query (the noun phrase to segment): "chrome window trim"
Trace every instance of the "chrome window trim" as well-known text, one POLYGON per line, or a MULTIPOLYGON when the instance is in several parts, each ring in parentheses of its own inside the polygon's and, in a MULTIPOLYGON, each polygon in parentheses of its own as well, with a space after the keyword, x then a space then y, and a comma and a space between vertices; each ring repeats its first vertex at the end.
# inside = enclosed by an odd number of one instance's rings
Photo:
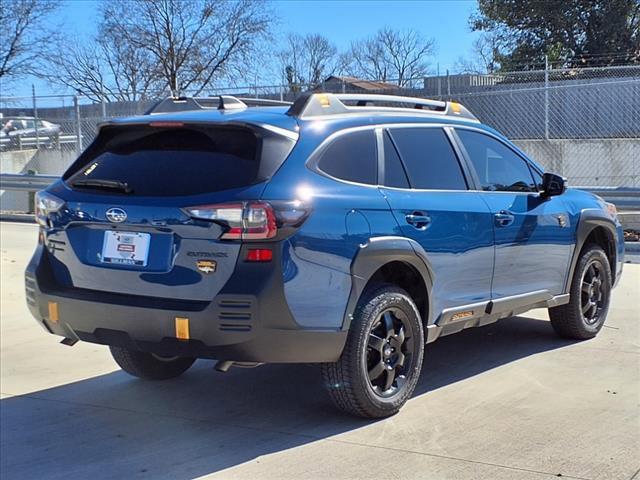
MULTIPOLYGON (((414 128, 418 127, 427 128, 443 128, 453 126, 453 124, 445 123, 431 123, 413 122, 411 123, 399 123, 362 125, 354 127, 348 127, 334 132, 325 138, 311 153, 305 164, 308 169, 327 178, 351 185, 379 188, 393 188, 409 192, 412 191, 445 191, 458 192, 469 191, 468 184, 466 190, 456 190, 422 189, 411 188, 405 189, 394 187, 390 187, 380 184, 380 161, 385 158, 381 155, 379 142, 381 140, 375 130, 383 131, 391 127, 414 128), (335 177, 323 171, 318 165, 321 155, 333 141, 343 135, 355 132, 373 130, 376 137, 376 146, 378 150, 377 158, 378 162, 378 176, 376 185, 349 181, 335 177)), ((455 155, 456 151, 453 143, 451 146, 455 155)), ((448 135, 445 129, 445 135, 448 135)), ((459 163, 462 160, 458 158, 459 163)))
MULTIPOLYGON (((402 122, 398 123, 385 123, 348 127, 334 132, 325 138, 312 152, 305 163, 306 167, 316 173, 333 180, 350 185, 378 188, 385 188, 409 192, 479 192, 496 194, 539 195, 540 191, 533 192, 489 191, 470 187, 476 183, 475 177, 466 178, 469 187, 465 190, 428 189, 389 187, 380 183, 380 162, 385 160, 380 151, 379 139, 374 131, 378 130, 382 131, 396 127, 405 128, 442 128, 448 136, 454 152, 458 156, 458 140, 451 142, 450 133, 446 130, 451 129, 455 132, 456 129, 461 128, 479 132, 495 139, 511 150, 519 157, 523 159, 529 167, 535 170, 541 175, 543 174, 539 167, 514 145, 510 145, 494 133, 472 125, 442 122, 402 122), (334 177, 318 168, 318 162, 323 151, 337 138, 343 135, 364 130, 373 130, 376 137, 376 145, 378 149, 378 177, 376 185, 354 182, 334 177)), ((469 161, 467 157, 463 158, 457 157, 460 163, 469 161)), ((468 173, 461 164, 465 178, 468 173)))
POLYGON ((380 156, 378 150, 378 140, 375 131, 378 125, 364 125, 366 126, 351 127, 334 132, 323 140, 311 153, 305 164, 308 169, 327 178, 350 185, 368 187, 377 189, 379 186, 379 162, 380 156), (352 133, 366 130, 374 130, 374 139, 376 143, 376 163, 377 167, 376 176, 376 184, 370 184, 350 181, 333 176, 319 168, 319 162, 324 151, 339 137, 352 133))
POLYGON ((377 185, 380 186, 382 181, 384 181, 385 177, 385 162, 384 139, 384 130, 381 128, 375 128, 375 132, 377 149, 377 164, 378 168, 377 173, 377 185))

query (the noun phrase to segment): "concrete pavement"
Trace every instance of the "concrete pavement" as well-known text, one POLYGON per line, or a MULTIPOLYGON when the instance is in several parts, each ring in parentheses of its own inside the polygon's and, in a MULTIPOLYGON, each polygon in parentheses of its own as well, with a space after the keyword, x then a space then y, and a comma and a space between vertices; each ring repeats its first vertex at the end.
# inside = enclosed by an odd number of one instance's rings
POLYGON ((59 344, 59 338, 49 335, 34 322, 25 306, 22 273, 35 245, 36 229, 33 225, 0 223, 1 312, 0 327, 0 478, 5 479, 148 478, 301 479, 305 478, 534 479, 557 477, 592 479, 640 479, 640 266, 627 265, 620 285, 615 291, 607 325, 594 341, 570 342, 555 337, 543 310, 442 339, 427 347, 425 367, 415 395, 397 416, 376 422, 353 419, 334 411, 321 387, 319 373, 314 366, 269 365, 249 370, 233 369, 227 374, 214 373, 212 362, 200 361, 181 378, 165 382, 147 382, 132 378, 118 370, 105 347, 81 343, 71 348, 59 344))

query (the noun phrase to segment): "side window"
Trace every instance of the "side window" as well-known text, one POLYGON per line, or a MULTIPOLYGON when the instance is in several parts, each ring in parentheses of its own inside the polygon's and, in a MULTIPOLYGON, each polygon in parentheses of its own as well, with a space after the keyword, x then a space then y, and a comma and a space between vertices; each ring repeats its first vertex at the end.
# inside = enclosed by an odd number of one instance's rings
POLYGON ((470 130, 458 129, 457 132, 473 164, 479 178, 483 190, 490 191, 501 191, 534 192, 538 190, 526 161, 505 145, 497 140, 487 135, 470 130))
POLYGON ((391 187, 402 188, 409 188, 409 183, 400 159, 396 150, 389 136, 388 132, 384 132, 384 185, 391 187))
POLYGON ((332 142, 322 153, 317 167, 324 172, 334 177, 349 181, 373 185, 377 184, 377 151, 374 130, 365 130, 342 135, 332 142))
POLYGON ((412 188, 425 189, 466 190, 467 186, 461 167, 450 143, 444 131, 440 128, 392 128, 390 132, 406 168, 412 188))

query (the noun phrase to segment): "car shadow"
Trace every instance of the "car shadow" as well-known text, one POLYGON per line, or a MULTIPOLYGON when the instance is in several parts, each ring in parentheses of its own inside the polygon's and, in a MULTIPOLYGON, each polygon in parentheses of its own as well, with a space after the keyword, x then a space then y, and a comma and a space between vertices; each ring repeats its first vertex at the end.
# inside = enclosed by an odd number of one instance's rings
MULTIPOLYGON (((133 379, 120 371, 25 395, 0 400, 1 443, 1 478, 152 478, 156 479, 193 478, 226 469, 271 453, 279 452, 369 425, 375 422, 350 417, 335 410, 323 390, 317 365, 267 365, 253 369, 232 368, 226 375, 213 371, 213 362, 201 361, 179 379, 162 382, 152 382, 133 379)), ((555 336, 548 322, 524 317, 516 317, 478 329, 472 329, 439 340, 427 346, 424 368, 414 398, 528 356, 563 347, 572 343, 555 336)))

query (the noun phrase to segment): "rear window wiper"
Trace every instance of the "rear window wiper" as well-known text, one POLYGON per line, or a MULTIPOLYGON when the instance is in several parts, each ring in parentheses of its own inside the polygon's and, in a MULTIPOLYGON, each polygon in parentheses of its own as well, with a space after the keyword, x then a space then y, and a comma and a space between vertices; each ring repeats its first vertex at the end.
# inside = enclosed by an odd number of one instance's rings
POLYGON ((133 193, 133 189, 125 182, 115 180, 97 179, 80 179, 73 181, 70 185, 73 187, 90 188, 110 190, 117 191, 128 194, 133 193))

